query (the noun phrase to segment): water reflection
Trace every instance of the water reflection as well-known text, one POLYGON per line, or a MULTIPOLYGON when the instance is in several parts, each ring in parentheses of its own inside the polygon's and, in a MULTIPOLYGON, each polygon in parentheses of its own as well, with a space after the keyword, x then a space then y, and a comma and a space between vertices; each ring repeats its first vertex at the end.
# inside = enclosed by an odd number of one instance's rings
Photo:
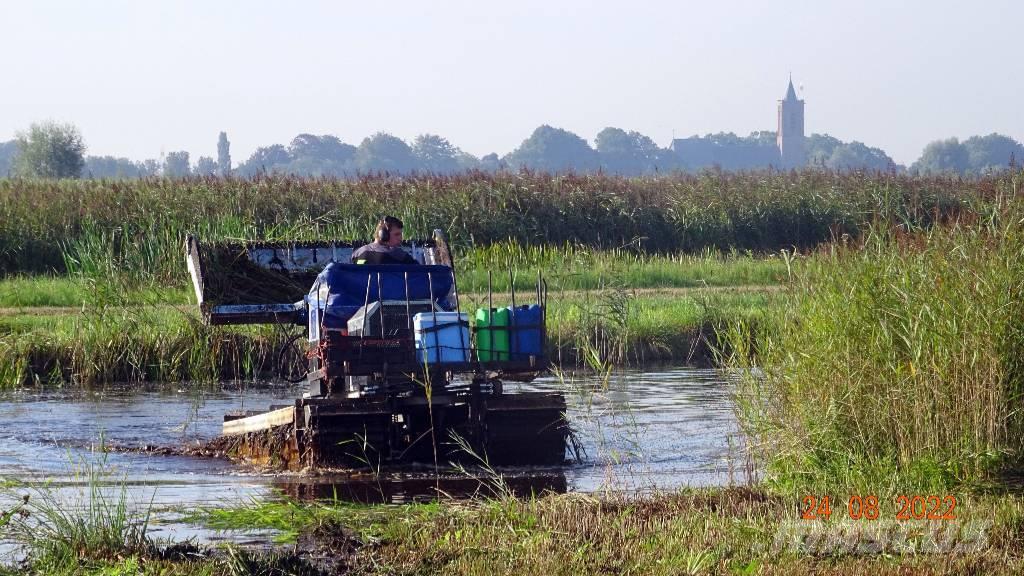
MULTIPOLYGON (((313 478, 292 474, 266 474, 221 460, 131 452, 103 454, 104 466, 130 490, 133 501, 150 503, 157 512, 155 529, 161 537, 210 539, 213 535, 174 520, 182 510, 244 502, 273 496, 278 492, 301 498, 334 498, 365 503, 418 501, 443 496, 489 495, 495 488, 493 473, 500 474, 509 490, 520 495, 570 491, 630 491, 742 482, 733 471, 743 468, 736 446, 739 433, 732 413, 731 388, 714 370, 676 369, 653 372, 620 372, 605 381, 590 375, 543 378, 528 384, 506 383, 505 391, 554 391, 566 394, 568 415, 582 458, 556 470, 512 468, 467 476, 450 470, 439 475, 430 466, 388 470, 372 476, 364 474, 323 475, 313 478)), ((107 443, 123 447, 176 446, 201 443, 218 435, 224 412, 259 409, 290 402, 304 390, 297 386, 251 386, 242 388, 197 392, 175 387, 113 389, 99 394, 17 391, 0 397, 0 477, 32 483, 51 483, 70 503, 76 501, 72 488, 84 485, 74 470, 78 463, 97 457, 94 450, 107 443)))
POLYGON ((732 388, 716 370, 677 369, 659 372, 616 372, 607 380, 597 379, 593 375, 556 377, 552 376, 524 385, 524 389, 566 390, 569 419, 586 456, 582 462, 569 466, 566 472, 569 489, 576 491, 672 489, 681 486, 719 485, 742 482, 737 473, 743 460, 739 449, 739 429, 733 413, 732 388))

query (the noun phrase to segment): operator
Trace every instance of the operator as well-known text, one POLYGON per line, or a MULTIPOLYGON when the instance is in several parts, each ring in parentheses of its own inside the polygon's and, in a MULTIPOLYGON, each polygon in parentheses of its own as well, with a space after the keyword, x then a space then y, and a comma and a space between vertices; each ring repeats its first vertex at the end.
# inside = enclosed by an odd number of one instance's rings
POLYGON ((403 249, 401 245, 403 238, 403 222, 397 218, 392 216, 385 216, 377 225, 374 241, 355 250, 352 255, 352 262, 358 264, 419 264, 416 260, 403 249))

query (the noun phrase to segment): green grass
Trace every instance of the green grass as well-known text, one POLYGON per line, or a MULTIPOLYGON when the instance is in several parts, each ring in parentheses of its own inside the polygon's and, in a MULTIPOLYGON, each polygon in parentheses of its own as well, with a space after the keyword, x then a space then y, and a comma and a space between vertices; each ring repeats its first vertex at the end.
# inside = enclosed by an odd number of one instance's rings
POLYGON ((131 502, 125 478, 112 477, 103 457, 95 461, 75 461, 72 479, 82 485, 75 498, 68 500, 74 489, 54 490, 46 485, 24 485, 17 483, 2 489, 6 501, 20 501, 6 514, 7 522, 0 522, 0 537, 21 547, 36 572, 48 574, 77 574, 82 566, 119 560, 125 556, 150 554, 155 548, 147 533, 150 513, 145 503, 131 502))
POLYGON ((81 306, 89 299, 88 286, 84 281, 64 277, 44 276, 39 277, 18 276, 0 280, 0 307, 9 308, 26 308, 50 306, 81 306))
POLYGON ((524 245, 562 245, 569 243, 605 248, 630 247, 644 253, 695 253, 707 248, 773 252, 786 248, 808 249, 846 234, 856 237, 873 221, 927 225, 954 215, 980 212, 1000 195, 1015 194, 1024 178, 1020 171, 975 180, 807 170, 799 172, 714 173, 625 178, 604 175, 492 174, 475 173, 454 176, 370 177, 354 180, 286 178, 105 181, 60 181, 0 179, 0 274, 73 272, 96 278, 124 275, 140 283, 179 284, 182 241, 189 231, 205 241, 231 239, 294 240, 367 238, 381 213, 396 213, 407 223, 407 237, 428 237, 434 228, 445 228, 459 250, 512 240, 524 245))
POLYGON ((151 503, 131 500, 126 476, 115 475, 103 456, 75 461, 70 475, 74 484, 55 486, 45 483, 9 481, 0 486, 0 499, 8 508, 0 508, 0 542, 17 547, 21 559, 15 565, 9 557, 0 558, 0 575, 30 574, 62 576, 94 575, 98 576, 173 575, 232 576, 246 574, 282 574, 314 575, 318 573, 301 560, 280 554, 248 552, 229 546, 222 551, 201 549, 189 542, 173 543, 159 542, 151 538, 148 531, 151 511, 151 503))
MULTIPOLYGON (((542 270, 549 282, 549 352, 563 363, 578 363, 582 350, 594 350, 605 361, 617 364, 641 364, 656 361, 708 363, 715 326, 727 319, 750 319, 763 316, 762 310, 773 303, 772 287, 791 273, 794 264, 790 256, 756 258, 745 254, 707 252, 699 255, 653 256, 618 250, 594 250, 579 246, 532 248, 506 243, 467 251, 459 263, 460 286, 463 311, 487 305, 485 269, 514 262, 519 304, 533 299, 536 270, 542 270)), ((116 276, 98 279, 87 277, 17 276, 0 282, 0 355, 8 360, 0 366, 0 387, 23 383, 71 383, 88 386, 114 381, 211 381, 224 378, 274 377, 274 364, 286 332, 271 326, 213 328, 200 323, 189 286, 140 284, 130 277, 116 276)), ((507 276, 501 274, 494 282, 493 304, 501 306, 511 304, 507 276)), ((183 265, 179 277, 188 278, 183 265)))
POLYGON ((912 232, 880 227, 868 237, 863 247, 833 247, 802 270, 783 304, 769 309, 771 331, 734 330, 731 341, 738 353, 730 363, 746 375, 738 399, 746 429, 776 482, 818 486, 852 487, 876 485, 895 470, 902 484, 930 489, 992 481, 1006 468, 1017 469, 1024 461, 1024 419, 1019 408, 1024 394, 1024 211, 1019 199, 1012 199, 987 219, 912 232), (757 350, 744 349, 753 340, 757 350))
MULTIPOLYGON (((542 272, 551 292, 605 288, 620 286, 639 289, 756 286, 776 285, 788 276, 785 254, 757 257, 747 254, 706 251, 700 254, 648 255, 626 250, 597 250, 578 245, 530 247, 512 243, 500 243, 493 246, 472 248, 456 255, 460 291, 464 293, 486 293, 490 270, 492 290, 499 293, 508 293, 510 266, 514 274, 517 291, 527 295, 534 291, 538 271, 542 272)), ((186 306, 195 302, 188 273, 181 261, 175 282, 169 283, 138 283, 133 279, 120 276, 94 278, 81 276, 23 275, 0 279, 0 308, 74 307, 112 305, 130 306, 165 304, 186 306)))
POLYGON ((110 382, 179 381, 212 382, 239 378, 250 379, 273 373, 278 351, 287 337, 283 331, 269 326, 226 328, 206 326, 199 321, 196 312, 186 312, 164 306, 86 308, 73 314, 0 316, 0 356, 6 360, 0 366, 0 388, 26 384, 97 386, 110 382))
POLYGON ((846 495, 832 494, 838 504, 829 520, 801 520, 799 494, 774 494, 758 490, 714 488, 682 490, 634 498, 573 494, 425 504, 363 506, 333 502, 263 501, 239 508, 209 510, 193 519, 205 525, 226 529, 274 528, 290 539, 310 532, 328 540, 338 534, 376 544, 358 548, 353 562, 360 574, 445 574, 813 574, 827 572, 850 574, 1016 574, 1024 567, 1024 551, 1021 547, 1024 505, 1020 498, 1005 496, 959 496, 958 519, 949 523, 894 520, 896 510, 886 495, 878 521, 849 520, 846 495))
POLYGON ((124 305, 169 304, 187 304, 195 300, 189 286, 163 286, 151 285, 143 287, 129 286, 109 286, 106 282, 76 277, 43 275, 39 276, 21 276, 6 277, 0 281, 0 308, 79 307, 115 302, 124 305))
POLYGON ((602 361, 618 365, 642 365, 653 362, 673 362, 679 364, 712 364, 712 347, 718 345, 716 327, 730 320, 758 323, 769 307, 778 301, 773 291, 696 291, 679 294, 636 293, 631 290, 610 290, 583 292, 564 302, 554 301, 548 316, 550 341, 567 363, 579 362, 581 353, 594 351, 602 361))
POLYGON ((584 290, 614 287, 626 287, 634 289, 755 286, 776 285, 787 278, 786 258, 781 254, 755 257, 748 253, 705 251, 695 254, 648 254, 632 249, 596 249, 577 244, 532 246, 511 242, 502 242, 491 245, 475 247, 456 254, 459 287, 463 292, 482 293, 487 292, 489 272, 492 289, 497 292, 508 292, 510 283, 509 268, 513 273, 517 291, 532 291, 540 271, 543 275, 551 291, 584 290))
MULTIPOLYGON (((567 494, 394 505, 360 505, 328 500, 300 502, 274 499, 237 506, 199 510, 187 520, 210 528, 235 531, 276 529, 286 550, 301 539, 300 551, 337 554, 337 562, 355 574, 518 574, 529 575, 622 574, 803 574, 838 573, 862 576, 929 574, 1019 574, 1024 567, 1024 501, 1019 496, 957 494, 956 519, 946 521, 894 520, 898 508, 891 492, 880 493, 879 519, 850 519, 847 493, 832 493, 832 514, 826 519, 802 520, 802 494, 739 488, 686 489, 640 496, 567 494)), ((119 548, 117 538, 73 556, 62 552, 73 538, 51 534, 32 541, 29 569, 38 574, 313 574, 308 564, 292 556, 241 552, 234 547, 219 553, 194 549, 187 556, 151 548, 139 550, 128 537, 119 548)))
MULTIPOLYGON (((274 378, 278 353, 288 334, 275 326, 210 327, 200 322, 197 310, 161 305, 119 305, 35 314, 30 312, 0 315, 0 357, 7 359, 0 367, 0 388, 26 384, 96 386, 109 382, 178 381, 210 382, 227 379, 274 378)), ((603 360, 618 365, 657 362, 708 363, 712 359, 708 344, 714 341, 715 326, 728 319, 758 319, 776 299, 772 290, 699 290, 663 293, 608 289, 552 294, 548 316, 549 355, 568 366, 582 361, 584 351, 595 349, 603 360)), ((466 295, 463 302, 464 311, 487 303, 482 295, 466 295)), ((494 305, 508 305, 507 295, 494 298, 494 305)))

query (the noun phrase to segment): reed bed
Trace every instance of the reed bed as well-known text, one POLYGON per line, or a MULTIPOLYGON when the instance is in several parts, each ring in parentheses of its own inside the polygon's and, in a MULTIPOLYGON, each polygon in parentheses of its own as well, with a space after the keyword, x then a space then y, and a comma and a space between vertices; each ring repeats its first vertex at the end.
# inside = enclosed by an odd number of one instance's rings
MULTIPOLYGON (((460 292, 470 298, 486 293, 489 284, 498 298, 507 297, 512 277, 519 294, 529 296, 535 289, 538 273, 542 274, 551 293, 559 297, 575 291, 626 287, 630 289, 759 287, 777 285, 788 276, 787 254, 756 256, 735 252, 723 253, 709 250, 696 254, 647 255, 620 249, 595 249, 580 245, 550 246, 525 246, 512 242, 502 242, 490 246, 474 247, 455 254, 460 292)), ((21 309, 116 305, 123 306, 162 305, 193 306, 195 298, 183 257, 174 262, 180 267, 175 283, 139 283, 123 276, 94 278, 82 275, 18 275, 0 279, 0 310, 10 315, 21 309)), ((252 286, 242 278, 237 278, 241 291, 252 286)), ((259 298, 266 298, 268 290, 262 288, 259 298)), ((242 293, 237 301, 250 303, 242 293)), ((310 287, 299 287, 302 293, 310 287)))
POLYGON ((785 248, 805 249, 845 234, 857 235, 873 220, 924 225, 987 205, 994 196, 1019 187, 1024 173, 1017 171, 974 180, 809 170, 797 172, 716 173, 630 178, 602 175, 554 175, 534 173, 472 173, 453 176, 372 177, 350 180, 263 177, 250 180, 209 178, 123 181, 57 181, 0 179, 0 274, 75 271, 94 277, 128 275, 159 283, 180 282, 181 243, 187 231, 203 239, 300 240, 365 238, 382 213, 396 213, 407 223, 407 236, 425 236, 438 227, 446 229, 457 246, 486 245, 511 239, 525 245, 576 243, 592 247, 632 247, 644 253, 697 252, 705 248, 774 251, 785 248))
POLYGON ((124 484, 112 486, 111 495, 104 497, 94 479, 84 489, 92 494, 83 510, 68 509, 50 494, 61 487, 28 487, 16 482, 4 488, 0 517, 0 536, 21 545, 26 558, 20 565, 0 564, 0 574, 310 574, 513 574, 536 575, 616 574, 807 574, 838 573, 864 576, 922 574, 1019 574, 1024 568, 1024 504, 1018 497, 960 495, 957 522, 895 521, 888 515, 872 521, 845 519, 845 509, 826 520, 801 520, 798 494, 782 494, 741 487, 678 490, 631 496, 619 494, 543 494, 515 499, 498 473, 483 471, 492 496, 459 501, 445 498, 435 502, 397 505, 364 505, 335 500, 301 501, 279 498, 193 511, 186 521, 222 531, 273 530, 277 535, 277 548, 247 551, 233 547, 201 548, 191 543, 156 543, 147 534, 149 507, 126 505, 124 484))
MULTIPOLYGON (((96 459, 72 460, 71 485, 52 486, 45 483, 11 481, 9 485, 0 487, 0 502, 7 504, 8 510, 0 510, 0 530, 0 541, 17 546, 24 558, 19 572, 39 574, 78 574, 89 565, 104 566, 127 556, 140 555, 144 556, 156 553, 156 546, 147 534, 150 519, 149 508, 130 498, 127 478, 114 476, 102 454, 96 459)), ((0 557, 0 574, 6 574, 5 562, 0 557)))
POLYGON ((1015 574, 1024 568, 1021 529, 1024 510, 1019 500, 963 498, 963 512, 958 525, 941 527, 922 522, 897 523, 882 519, 869 524, 832 518, 828 523, 800 520, 796 496, 785 496, 744 488, 719 488, 707 490, 689 489, 631 497, 612 494, 552 494, 520 499, 500 496, 483 500, 369 507, 338 502, 267 502, 208 512, 202 523, 223 529, 276 529, 291 539, 313 533, 325 542, 344 542, 345 564, 357 574, 525 574, 530 575, 621 574, 810 574, 837 573, 859 575, 900 574, 1015 574))
POLYGON ((24 385, 71 385, 93 387, 113 382, 174 382, 191 381, 199 383, 274 377, 280 352, 288 337, 288 333, 273 327, 258 327, 229 329, 204 325, 193 313, 185 313, 173 308, 149 307, 112 307, 108 308, 87 308, 80 314, 0 317, 0 388, 24 385))
POLYGON ((0 576, 31 574, 54 576, 150 574, 192 576, 196 575, 223 576, 262 574, 289 574, 317 576, 321 573, 297 557, 243 551, 233 547, 220 551, 200 548, 191 541, 167 542, 152 537, 149 531, 153 517, 152 504, 138 497, 128 477, 107 462, 105 454, 90 454, 74 460, 69 481, 43 482, 11 480, 0 484, 0 543, 9 548, 14 546, 14 554, 0 556, 0 576))
POLYGON ((529 292, 534 289, 538 274, 542 274, 552 292, 601 289, 618 286, 632 289, 754 286, 777 285, 787 277, 786 261, 782 253, 754 255, 737 251, 720 251, 708 248, 696 253, 649 254, 632 248, 599 249, 576 243, 560 245, 529 245, 513 240, 472 247, 456 253, 456 267, 459 274, 459 287, 463 292, 485 293, 490 285, 495 292, 507 292, 513 281, 517 291, 529 292))
POLYGON ((1019 196, 1006 198, 986 214, 925 230, 912 231, 886 226, 875 227, 860 246, 838 244, 827 248, 798 273, 782 305, 769 310, 771 330, 734 329, 728 334, 735 351, 728 362, 743 375, 739 403, 746 429, 776 482, 818 486, 859 486, 869 490, 892 482, 937 489, 953 485, 986 482, 1004 471, 1019 469, 1024 459, 1024 421, 1020 407, 1024 384, 1024 204, 1019 196))
MULTIPOLYGON (((93 388, 111 382, 212 382, 242 379, 273 379, 279 377, 279 360, 290 335, 303 328, 290 326, 210 327, 201 322, 195 309, 161 305, 87 305, 80 310, 0 315, 0 388, 24 385, 73 385, 93 388)), ((653 362, 708 364, 712 361, 711 345, 715 343, 716 328, 728 319, 759 317, 774 298, 772 292, 718 291, 660 295, 608 289, 575 293, 550 300, 548 356, 567 366, 581 364, 587 354, 596 351, 603 361, 618 365, 640 365, 653 362)), ((484 304, 482 295, 468 298, 463 305, 484 304)), ((494 304, 509 303, 499 298, 494 304)))

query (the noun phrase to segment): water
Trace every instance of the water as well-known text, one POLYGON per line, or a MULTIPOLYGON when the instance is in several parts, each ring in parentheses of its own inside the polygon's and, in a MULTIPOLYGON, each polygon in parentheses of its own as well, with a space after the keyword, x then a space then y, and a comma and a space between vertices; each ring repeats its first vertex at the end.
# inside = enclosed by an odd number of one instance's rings
POLYGON ((738 443, 738 427, 734 417, 730 386, 717 370, 677 369, 663 372, 626 372, 615 375, 605 384, 592 376, 567 380, 564 384, 552 377, 539 380, 523 388, 556 391, 565 389, 569 418, 586 455, 583 461, 565 470, 569 489, 577 491, 667 489, 683 486, 721 485, 741 481, 736 470, 744 468, 739 450, 732 447, 738 443))
MULTIPOLYGON (((406 502, 434 495, 439 482, 433 472, 423 468, 406 468, 375 475, 366 473, 310 479, 297 474, 268 474, 218 459, 134 452, 97 452, 104 445, 130 449, 197 444, 219 435, 224 412, 265 409, 272 404, 288 404, 304 390, 300 387, 263 385, 202 392, 176 388, 118 389, 101 393, 15 391, 0 397, 0 479, 14 479, 26 486, 2 491, 8 496, 39 490, 73 506, 84 500, 89 470, 104 470, 107 498, 116 499, 123 490, 135 506, 151 506, 154 512, 153 536, 174 539, 266 541, 266 534, 218 534, 180 521, 183 512, 200 507, 221 506, 277 496, 281 491, 298 496, 334 496, 362 501, 406 502)), ((569 421, 575 431, 583 459, 558 468, 501 469, 514 490, 633 491, 742 482, 743 465, 728 383, 714 370, 676 369, 663 371, 617 373, 606 382, 592 376, 548 377, 526 384, 506 384, 505 391, 558 391, 566 394, 569 421)), ((479 482, 451 471, 441 476, 441 488, 451 495, 482 490, 479 482)))

